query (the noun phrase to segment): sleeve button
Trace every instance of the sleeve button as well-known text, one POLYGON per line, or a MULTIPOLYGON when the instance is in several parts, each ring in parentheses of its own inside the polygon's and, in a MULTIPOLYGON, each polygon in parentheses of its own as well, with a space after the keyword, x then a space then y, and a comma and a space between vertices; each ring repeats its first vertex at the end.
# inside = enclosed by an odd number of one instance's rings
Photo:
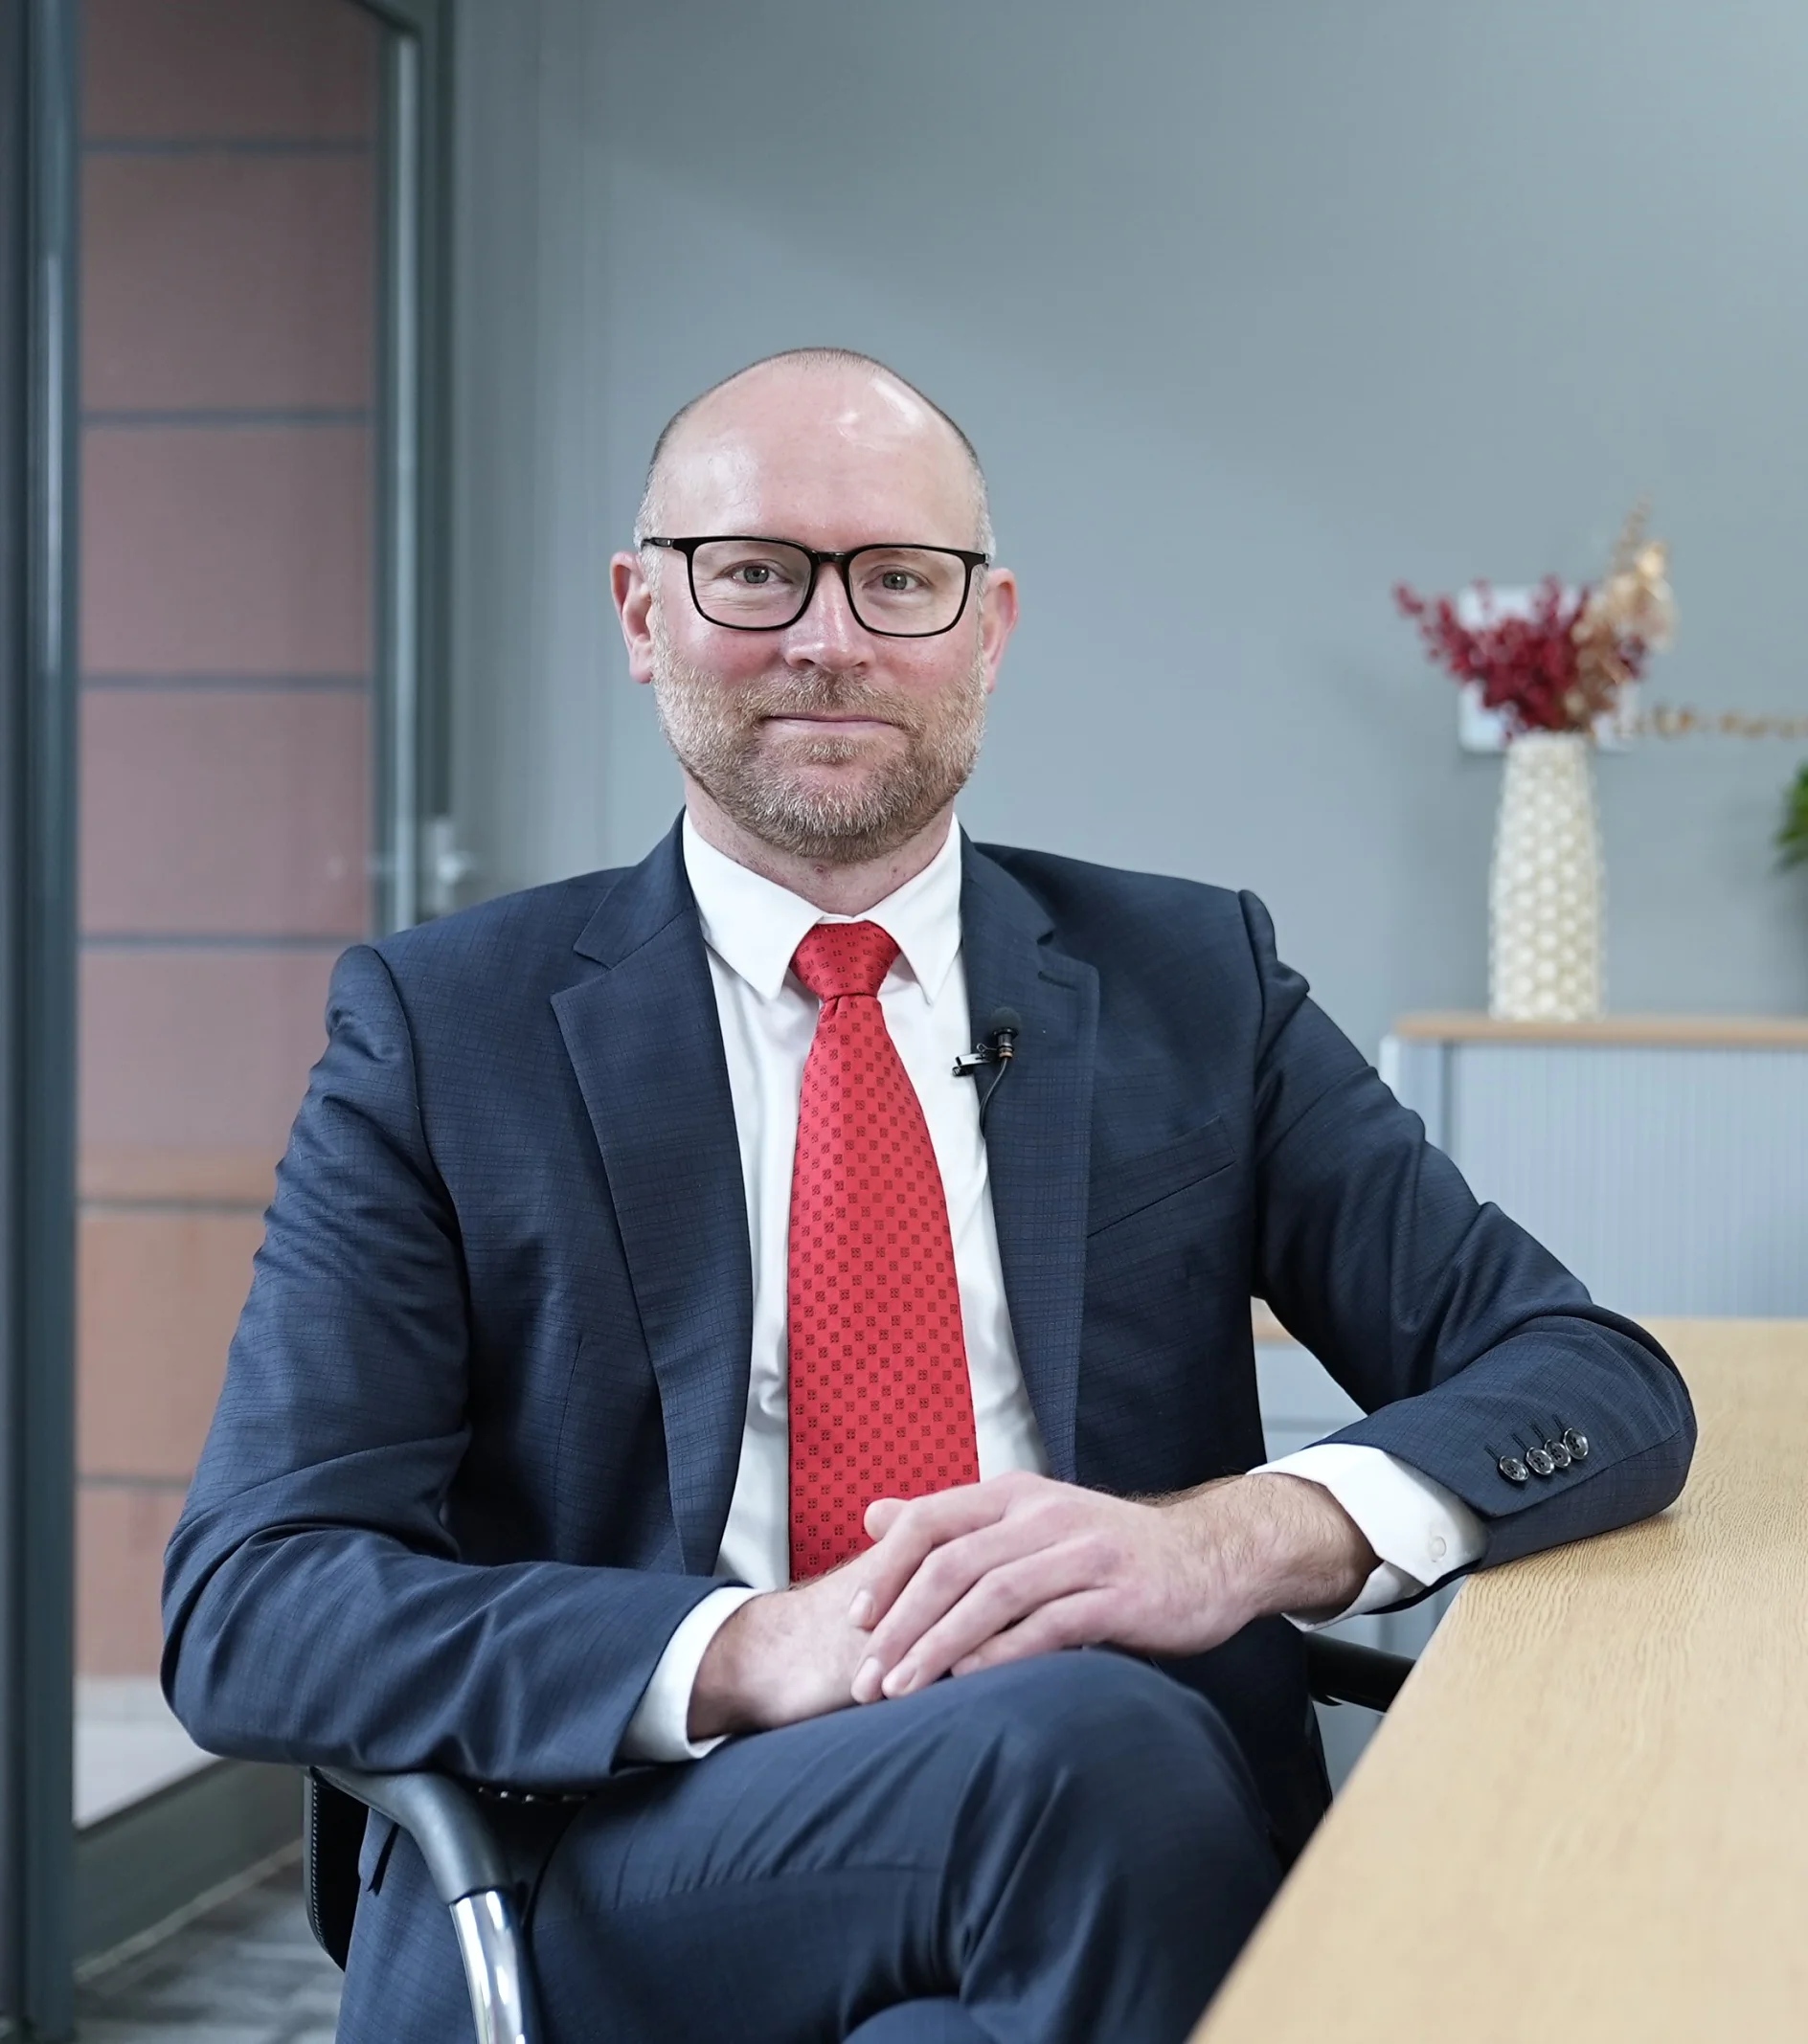
POLYGON ((1498 1459, 1497 1468, 1503 1478, 1516 1485, 1524 1485, 1528 1479, 1528 1472, 1526 1463, 1516 1456, 1504 1453, 1498 1459))
POLYGON ((1564 1470, 1570 1467, 1573 1458, 1568 1447, 1562 1440, 1553 1438, 1544 1443, 1545 1450, 1558 1470, 1564 1470))
POLYGON ((1556 1464, 1550 1455, 1542 1448, 1534 1448, 1526 1451, 1525 1459, 1529 1469, 1543 1479, 1554 1473, 1556 1464))
POLYGON ((1569 1449, 1573 1460, 1579 1462, 1586 1460, 1590 1450, 1590 1445, 1586 1436, 1573 1427, 1565 1430, 1563 1437, 1564 1444, 1569 1449))

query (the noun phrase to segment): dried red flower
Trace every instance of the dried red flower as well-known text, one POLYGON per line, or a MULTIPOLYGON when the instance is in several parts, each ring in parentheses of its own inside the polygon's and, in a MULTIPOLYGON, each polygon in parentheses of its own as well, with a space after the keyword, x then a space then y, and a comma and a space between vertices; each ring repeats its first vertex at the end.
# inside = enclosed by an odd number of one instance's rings
MULTIPOLYGON (((1458 680, 1478 683, 1484 708, 1504 713, 1514 730, 1565 731, 1589 729, 1593 713, 1578 686, 1575 626, 1589 595, 1589 590, 1567 591, 1556 576, 1548 576, 1539 586, 1528 616, 1493 616, 1475 627, 1463 623, 1451 597, 1424 598, 1402 583, 1392 592, 1400 613, 1417 621, 1430 657, 1458 680)), ((1490 585, 1475 584, 1485 612, 1490 585)), ((1628 663, 1636 673, 1644 654, 1641 645, 1628 663)))
POLYGON ((1567 590, 1555 575, 1544 578, 1524 615, 1504 615, 1495 607, 1487 582, 1471 586, 1481 622, 1466 625, 1451 597, 1423 598, 1403 582, 1392 590, 1397 608, 1418 625, 1430 658, 1461 682, 1478 684, 1484 708, 1504 714, 1510 731, 1591 732, 1598 719, 1619 710, 1621 689, 1641 677, 1651 651, 1667 646, 1676 618, 1667 577, 1667 548, 1647 536, 1643 505, 1627 518, 1608 575, 1599 589, 1567 590))

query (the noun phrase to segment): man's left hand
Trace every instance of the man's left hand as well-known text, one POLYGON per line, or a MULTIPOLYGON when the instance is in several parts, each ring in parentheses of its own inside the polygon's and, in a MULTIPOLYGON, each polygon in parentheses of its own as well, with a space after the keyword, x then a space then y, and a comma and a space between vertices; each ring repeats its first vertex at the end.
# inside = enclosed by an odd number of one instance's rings
POLYGON ((1199 1653, 1226 1640, 1255 1616, 1277 1611, 1337 1611, 1352 1601, 1377 1561, 1367 1541, 1326 1489, 1302 1479, 1275 1472, 1225 1479, 1164 1499, 1126 1500, 1022 1471, 915 1500, 878 1499, 867 1510, 866 1528, 876 1543, 849 1615, 871 1631, 871 1647, 852 1685, 857 1703, 907 1695, 950 1673, 960 1675, 1059 1649, 1100 1643, 1164 1656, 1199 1653))

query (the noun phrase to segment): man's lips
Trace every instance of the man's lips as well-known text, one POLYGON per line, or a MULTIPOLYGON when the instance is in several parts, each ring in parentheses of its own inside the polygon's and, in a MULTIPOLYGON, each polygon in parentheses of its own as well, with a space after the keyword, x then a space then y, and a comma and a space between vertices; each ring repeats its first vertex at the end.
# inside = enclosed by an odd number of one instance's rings
POLYGON ((897 728, 891 720, 861 713, 811 712, 773 712, 764 721, 774 724, 787 724, 851 731, 887 730, 897 728))

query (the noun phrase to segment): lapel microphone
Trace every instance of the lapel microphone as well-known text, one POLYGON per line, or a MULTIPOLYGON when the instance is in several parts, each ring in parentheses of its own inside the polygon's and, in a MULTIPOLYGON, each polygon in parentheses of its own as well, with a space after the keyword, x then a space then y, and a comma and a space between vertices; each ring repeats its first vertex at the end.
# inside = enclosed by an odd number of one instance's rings
POLYGON ((980 1125, 983 1133, 987 1110, 1015 1056, 1017 1039, 1023 1026, 1021 1018, 1014 1009, 1000 1006, 991 1013, 984 1032, 972 1051, 958 1056, 953 1067, 954 1075, 974 1078, 980 1087, 980 1125))

